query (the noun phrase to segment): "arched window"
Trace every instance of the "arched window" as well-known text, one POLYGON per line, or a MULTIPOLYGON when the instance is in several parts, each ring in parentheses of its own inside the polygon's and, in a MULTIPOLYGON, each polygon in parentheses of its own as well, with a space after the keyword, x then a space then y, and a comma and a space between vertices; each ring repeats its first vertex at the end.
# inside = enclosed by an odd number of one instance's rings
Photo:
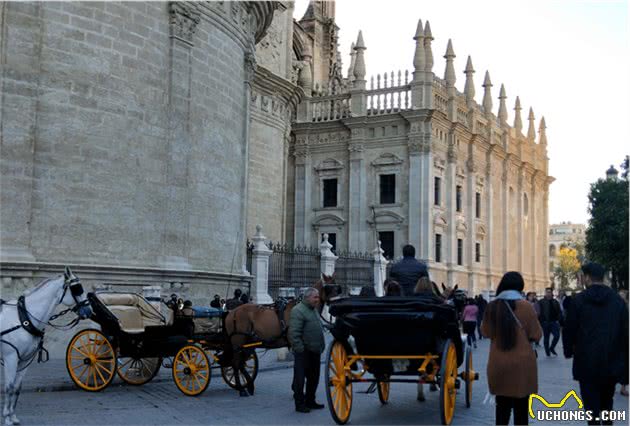
POLYGON ((551 244, 549 247, 549 256, 551 257, 555 257, 556 255, 556 249, 555 245, 551 244))
POLYGON ((529 208, 528 197, 526 193, 524 193, 523 196, 523 212, 525 216, 527 216, 529 208))

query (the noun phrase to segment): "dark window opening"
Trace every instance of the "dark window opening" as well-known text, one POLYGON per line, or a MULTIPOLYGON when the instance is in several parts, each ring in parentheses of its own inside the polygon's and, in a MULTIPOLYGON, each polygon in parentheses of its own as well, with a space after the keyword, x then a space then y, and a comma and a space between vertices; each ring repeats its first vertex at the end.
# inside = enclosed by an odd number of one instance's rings
POLYGON ((391 260, 394 258, 394 231, 388 231, 386 232, 379 232, 378 235, 379 239, 381 242, 381 247, 384 251, 383 255, 386 259, 391 260))
POLYGON ((457 212, 461 212, 462 208, 462 187, 458 185, 457 187, 456 185, 456 210, 457 212))
POLYGON ((386 175, 380 175, 380 204, 395 204, 395 188, 396 190, 395 181, 395 174, 390 174, 386 175))
POLYGON ((476 218, 480 218, 481 216, 481 194, 478 192, 476 192, 475 201, 476 199, 475 210, 475 216, 476 218))
POLYGON ((337 179, 323 179, 323 207, 337 207, 337 179))
POLYGON ((480 252, 480 243, 476 243, 475 246, 475 262, 480 262, 481 253, 480 252))
POLYGON ((440 261, 441 263, 441 234, 436 234, 435 237, 435 261, 439 263, 440 261))
POLYGON ((434 205, 441 205, 441 178, 435 176, 434 181, 434 205))
POLYGON ((457 263, 458 265, 462 265, 463 263, 463 240, 461 239, 457 239, 457 263))
MULTIPOLYGON (((328 233, 328 241, 332 246, 331 251, 336 254, 336 233, 328 233)), ((324 235, 322 232, 321 237, 321 238, 322 243, 324 239, 324 235)))

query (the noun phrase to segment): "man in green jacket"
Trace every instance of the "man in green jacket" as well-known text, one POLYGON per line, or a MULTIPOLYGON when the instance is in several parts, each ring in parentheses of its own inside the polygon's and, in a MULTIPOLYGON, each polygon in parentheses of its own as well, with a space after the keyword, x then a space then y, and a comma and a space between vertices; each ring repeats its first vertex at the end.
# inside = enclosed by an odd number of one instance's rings
POLYGON ((288 336, 294 355, 294 374, 292 387, 297 411, 307 413, 312 409, 321 409, 325 406, 316 402, 315 396, 320 374, 320 357, 325 347, 323 331, 317 309, 320 299, 318 290, 309 288, 305 291, 303 301, 293 309, 290 316, 288 336), (304 387, 306 381, 306 394, 304 394, 304 387))

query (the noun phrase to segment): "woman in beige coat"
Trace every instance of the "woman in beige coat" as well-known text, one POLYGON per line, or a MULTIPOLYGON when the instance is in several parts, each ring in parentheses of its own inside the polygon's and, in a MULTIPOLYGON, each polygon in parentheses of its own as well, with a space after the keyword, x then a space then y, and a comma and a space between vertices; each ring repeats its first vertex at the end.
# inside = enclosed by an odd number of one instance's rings
POLYGON ((486 308, 481 326, 481 334, 491 340, 487 370, 490 393, 496 396, 496 425, 507 425, 513 410, 515 425, 528 425, 528 398, 531 393, 537 393, 538 388, 536 355, 531 343, 539 341, 542 335, 542 330, 533 307, 522 296, 524 284, 521 274, 517 272, 507 272, 503 277, 497 289, 497 297, 486 308))

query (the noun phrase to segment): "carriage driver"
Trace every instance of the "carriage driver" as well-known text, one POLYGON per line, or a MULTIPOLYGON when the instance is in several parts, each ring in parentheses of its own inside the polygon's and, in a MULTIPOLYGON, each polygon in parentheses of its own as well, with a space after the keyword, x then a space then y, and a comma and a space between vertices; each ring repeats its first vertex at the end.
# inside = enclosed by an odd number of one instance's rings
POLYGON ((316 402, 315 397, 320 375, 320 357, 325 347, 323 331, 317 309, 320 299, 318 290, 314 288, 308 288, 304 294, 302 302, 291 311, 288 336, 294 356, 294 374, 292 386, 294 396, 296 411, 304 413, 308 413, 312 409, 321 409, 325 406, 316 402), (304 387, 306 381, 306 394, 304 394, 304 387))

